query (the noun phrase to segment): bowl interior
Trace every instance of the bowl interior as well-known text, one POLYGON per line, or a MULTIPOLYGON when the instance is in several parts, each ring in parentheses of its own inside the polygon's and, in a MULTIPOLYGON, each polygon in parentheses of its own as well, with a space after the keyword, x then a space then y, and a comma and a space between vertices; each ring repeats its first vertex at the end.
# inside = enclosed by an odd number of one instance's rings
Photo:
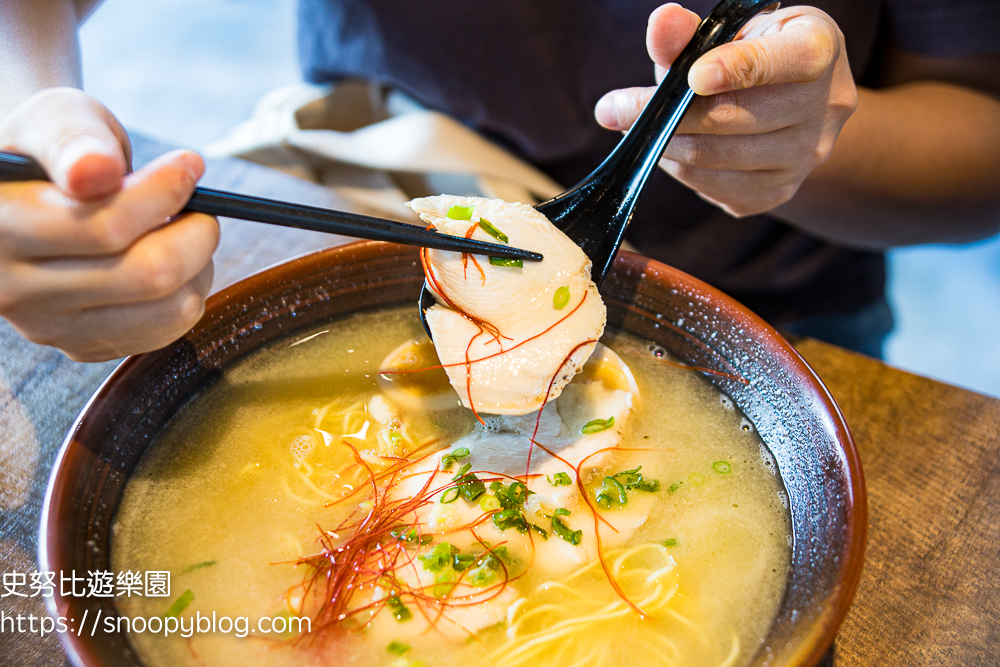
MULTIPOLYGON (((734 378, 708 376, 754 424, 772 456, 787 491, 793 534, 792 564, 785 598, 763 645, 750 665, 815 665, 822 657, 847 611, 860 575, 866 532, 866 505, 864 483, 857 453, 841 413, 821 382, 795 351, 767 324, 720 292, 683 273, 637 255, 622 252, 601 290, 607 304, 609 325, 661 345, 684 362, 729 374, 734 378)), ((169 418, 190 398, 237 359, 284 335, 350 313, 416 302, 423 279, 416 249, 377 242, 360 242, 316 252, 250 277, 211 298, 204 318, 187 336, 166 349, 128 359, 107 379, 82 412, 58 455, 44 503, 39 544, 42 571, 110 570, 111 526, 131 470, 169 418)), ((60 637, 72 660, 79 665, 141 665, 125 635, 98 633, 93 637, 64 632, 60 637)), ((116 615, 112 600, 58 595, 48 599, 51 613, 70 618, 116 615)))

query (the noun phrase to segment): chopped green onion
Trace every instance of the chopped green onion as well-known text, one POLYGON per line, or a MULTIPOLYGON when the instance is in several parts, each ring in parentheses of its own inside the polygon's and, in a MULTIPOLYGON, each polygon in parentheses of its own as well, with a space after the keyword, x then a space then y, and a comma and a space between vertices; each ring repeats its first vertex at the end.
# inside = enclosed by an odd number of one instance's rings
POLYGON ((583 434, 592 434, 606 430, 613 426, 615 421, 613 416, 606 420, 598 419, 591 420, 582 427, 581 432, 583 434))
POLYGON ((669 538, 663 541, 663 545, 666 547, 673 547, 679 545, 679 538, 669 538))
POLYGON ((390 535, 399 541, 411 542, 416 539, 416 529, 411 527, 407 529, 402 527, 390 530, 390 535))
POLYGON ((474 209, 474 205, 469 206, 459 205, 452 205, 447 212, 447 218, 458 220, 471 220, 474 209))
POLYGON ((547 538, 547 531, 529 523, 524 516, 523 506, 530 492, 524 482, 516 481, 505 487, 501 481, 495 481, 490 484, 490 490, 494 493, 494 497, 502 510, 493 514, 494 525, 500 530, 505 530, 512 527, 523 533, 534 528, 543 538, 547 538))
POLYGON ((620 472, 614 475, 617 477, 626 476, 626 481, 632 481, 628 478, 631 478, 637 475, 640 477, 642 476, 637 474, 641 471, 642 466, 640 465, 633 469, 620 472))
POLYGON ((648 492, 656 492, 659 488, 659 481, 647 479, 639 472, 642 466, 639 466, 634 469, 618 473, 612 476, 624 483, 626 489, 631 490, 638 490, 648 492))
POLYGON ((505 547, 498 547, 492 552, 488 552, 481 554, 477 557, 476 563, 477 567, 485 567, 497 571, 501 569, 501 560, 505 561, 510 557, 505 547))
POLYGON ((500 559, 503 563, 509 567, 515 563, 515 557, 509 553, 507 546, 500 546, 492 549, 492 554, 500 559))
MULTIPOLYGON (((418 533, 416 529, 412 527, 407 528, 403 526, 391 530, 390 535, 394 538, 402 542, 411 543, 417 542, 418 533)), ((422 545, 429 544, 434 538, 430 535, 421 535, 418 542, 422 545)))
POLYGON ((490 256, 489 259, 489 264, 495 266, 523 268, 523 263, 522 259, 503 258, 490 256))
POLYGON ((486 485, 473 473, 469 472, 471 469, 471 463, 465 463, 460 469, 458 473, 451 479, 457 483, 457 487, 463 498, 469 502, 473 502, 486 493, 486 485))
POLYGON ((470 571, 468 578, 469 583, 476 587, 484 587, 490 585, 496 580, 497 574, 496 570, 483 564, 470 571))
MULTIPOLYGON (((514 559, 505 547, 498 547, 489 552, 477 554, 462 554, 455 546, 445 543, 441 543, 428 553, 419 557, 423 562, 423 568, 436 574, 433 595, 439 598, 449 595, 455 588, 461 576, 459 573, 467 571, 466 580, 475 586, 481 587, 491 584, 496 578, 496 573, 508 566, 513 566, 514 559)), ((391 596, 387 602, 390 606, 397 604, 398 598, 395 590, 389 590, 391 596)), ((391 587, 391 581, 383 585, 391 587)))
POLYGON ((530 523, 530 528, 538 533, 543 540, 548 540, 548 535, 547 531, 536 524, 530 523))
POLYGON ((437 575, 433 589, 433 593, 434 597, 439 598, 449 595, 456 587, 457 574, 452 570, 445 570, 437 575))
POLYGON ((732 470, 732 467, 730 463, 726 461, 717 461, 712 464, 713 470, 718 473, 723 475, 730 474, 732 470))
POLYGON ((164 615, 164 617, 178 617, 195 598, 191 589, 187 589, 173 602, 164 615))
MULTIPOLYGON (((615 504, 625 505, 627 501, 627 490, 634 490, 649 492, 659 491, 660 485, 658 480, 644 478, 641 472, 641 465, 633 469, 624 471, 605 477, 602 485, 595 493, 595 498, 599 506, 605 509, 609 509, 615 504)), ((679 486, 675 484, 670 487, 669 492, 673 493, 679 486)))
POLYGON ((658 480, 652 480, 641 478, 634 486, 630 486, 627 488, 648 492, 655 492, 659 490, 660 484, 658 480))
POLYGON ((557 288, 554 294, 553 301, 553 306, 556 310, 560 310, 566 307, 570 300, 570 291, 568 286, 562 286, 557 288))
POLYGON ((509 241, 509 237, 498 229, 487 220, 481 217, 478 225, 487 233, 506 245, 509 241))
POLYGON ((453 556, 459 551, 452 545, 445 542, 437 544, 429 553, 417 557, 423 562, 423 569, 433 572, 440 572, 446 567, 451 564, 453 556))
POLYGON ((703 484, 705 480, 704 476, 699 473, 691 473, 689 476, 688 481, 695 486, 699 486, 703 484))
POLYGON ((449 471, 454 463, 470 456, 470 449, 462 447, 464 448, 458 448, 442 457, 441 462, 441 469, 444 471, 449 471))
POLYGON ((668 489, 668 494, 672 494, 679 490, 680 486, 684 482, 676 482, 672 484, 671 484, 669 488, 668 489))
POLYGON ((511 503, 519 505, 525 502, 528 493, 526 485, 523 482, 517 481, 511 483, 507 490, 507 497, 511 503))
POLYGON ((481 496, 486 493, 485 485, 473 474, 466 475, 466 481, 462 484, 461 489, 462 496, 469 502, 474 502, 481 496))
POLYGON ((553 532, 564 540, 575 546, 580 544, 582 537, 582 530, 573 531, 558 517, 571 515, 568 509, 563 508, 559 508, 555 510, 551 519, 553 532))
POLYGON ((613 498, 620 504, 624 505, 628 502, 626 490, 623 484, 614 477, 605 477, 604 481, 613 495, 613 498))
POLYGON ((513 566, 516 560, 514 556, 509 551, 505 545, 493 548, 491 552, 484 553, 477 564, 488 564, 496 570, 501 570, 500 562, 509 567, 513 566))
POLYGON ((404 622, 409 620, 413 617, 412 613, 406 605, 401 600, 398 596, 393 596, 387 599, 387 604, 390 608, 395 619, 399 622, 404 622))
POLYGON ((443 492, 440 498, 440 504, 449 504, 455 502, 458 498, 461 492, 459 487, 452 487, 443 492))
POLYGON ((525 484, 518 481, 512 482, 509 486, 505 487, 502 482, 495 481, 490 484, 490 490, 493 491, 500 505, 505 509, 519 508, 525 502, 529 492, 525 484))
POLYGON ((192 565, 186 568, 180 572, 181 576, 197 570, 217 564, 217 560, 210 560, 208 561, 203 561, 192 565))
POLYGON ((613 499, 611 495, 602 489, 597 492, 596 497, 596 501, 599 506, 604 509, 610 509, 613 503, 613 499))
POLYGON ((559 472, 554 475, 551 479, 547 476, 546 477, 547 481, 553 486, 563 486, 572 484, 572 480, 570 476, 565 472, 559 472))
POLYGON ((411 648, 411 646, 407 644, 400 642, 396 641, 392 641, 387 647, 387 651, 392 654, 397 656, 401 656, 408 652, 411 648))
POLYGON ((493 523, 499 530, 503 531, 512 528, 516 528, 519 532, 523 533, 528 530, 528 525, 522 511, 518 508, 509 508, 493 514, 493 523))
POLYGON ((485 512, 489 512, 501 509, 502 507, 500 502, 495 495, 483 494, 479 500, 479 507, 485 512))
POLYGON ((461 554, 455 553, 452 558, 452 567, 457 571, 463 571, 469 568, 477 560, 476 556, 469 554, 461 554))

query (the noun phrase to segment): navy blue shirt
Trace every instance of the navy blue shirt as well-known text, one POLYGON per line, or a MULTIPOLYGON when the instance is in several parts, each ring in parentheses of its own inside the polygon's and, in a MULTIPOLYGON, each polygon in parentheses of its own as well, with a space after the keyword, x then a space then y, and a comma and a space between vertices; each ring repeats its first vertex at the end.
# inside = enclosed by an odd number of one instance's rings
MULTIPOLYGON (((431 108, 448 113, 527 159, 567 187, 577 183, 602 161, 618 142, 620 134, 599 128, 593 116, 594 105, 603 94, 617 88, 654 85, 653 67, 644 46, 648 16, 663 0, 496 0, 488 4, 458 0, 300 0, 300 55, 306 79, 317 83, 359 77, 399 88, 431 108)), ((884 256, 880 253, 845 249, 807 234, 766 215, 734 220, 658 169, 647 188, 626 237, 645 254, 690 273, 726 291, 776 325, 816 314, 853 311, 880 297, 884 289, 884 256)), ((843 30, 854 77, 863 83, 884 44, 891 41, 907 51, 948 56, 1000 51, 1000 1, 986 0, 821 0, 810 3, 829 13, 843 30)), ((683 4, 704 17, 717 0, 687 0, 683 4)))

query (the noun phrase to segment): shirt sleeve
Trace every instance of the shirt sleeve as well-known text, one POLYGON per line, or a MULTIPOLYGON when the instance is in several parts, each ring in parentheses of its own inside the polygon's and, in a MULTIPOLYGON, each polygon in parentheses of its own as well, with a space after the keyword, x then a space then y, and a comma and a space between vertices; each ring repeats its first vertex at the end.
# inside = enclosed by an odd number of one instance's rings
POLYGON ((905 51, 929 56, 952 57, 1000 53, 1000 0, 886 0, 886 16, 890 32, 897 46, 905 51))

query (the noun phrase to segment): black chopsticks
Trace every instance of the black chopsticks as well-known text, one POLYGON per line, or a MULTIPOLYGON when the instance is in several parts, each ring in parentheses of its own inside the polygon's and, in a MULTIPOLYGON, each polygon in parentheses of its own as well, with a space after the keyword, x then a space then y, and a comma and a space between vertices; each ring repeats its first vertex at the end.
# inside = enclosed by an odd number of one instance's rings
MULTIPOLYGON (((503 258, 539 261, 544 258, 541 254, 513 247, 443 234, 413 225, 357 214, 249 196, 207 188, 197 187, 182 211, 202 213, 276 225, 457 252, 465 252, 503 258)), ((32 158, 0 151, 0 182, 7 181, 50 180, 44 170, 32 158)))

